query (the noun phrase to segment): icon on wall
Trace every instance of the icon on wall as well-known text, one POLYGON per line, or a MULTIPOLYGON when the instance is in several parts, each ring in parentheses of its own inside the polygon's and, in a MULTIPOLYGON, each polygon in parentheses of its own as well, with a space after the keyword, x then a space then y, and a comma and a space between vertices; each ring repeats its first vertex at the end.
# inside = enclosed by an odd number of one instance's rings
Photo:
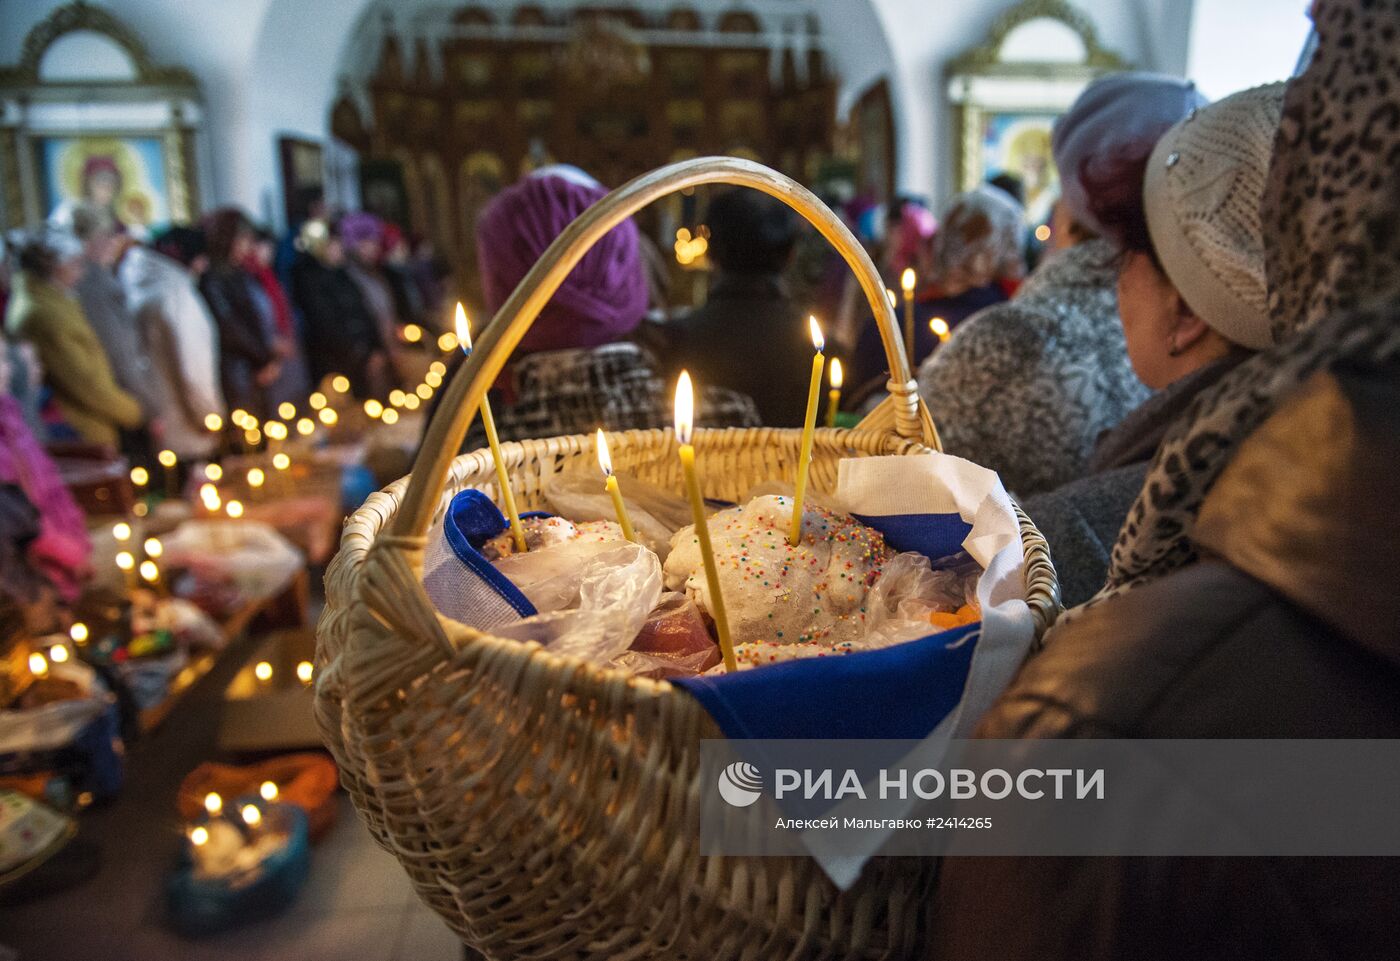
POLYGON ((75 137, 44 137, 36 140, 37 164, 41 187, 43 208, 48 216, 61 220, 68 219, 63 215, 77 204, 88 204, 108 212, 115 221, 130 227, 145 228, 170 221, 164 151, 161 138, 133 136, 79 136, 75 137))

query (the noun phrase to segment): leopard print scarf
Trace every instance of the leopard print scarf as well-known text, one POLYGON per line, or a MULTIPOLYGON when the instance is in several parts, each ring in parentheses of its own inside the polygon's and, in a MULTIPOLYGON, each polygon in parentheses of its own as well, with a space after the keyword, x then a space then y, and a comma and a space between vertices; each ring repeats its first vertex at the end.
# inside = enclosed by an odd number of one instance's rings
POLYGON ((1174 571, 1196 558, 1191 533, 1202 501, 1239 446, 1311 373, 1337 362, 1373 363, 1400 355, 1400 298, 1394 295, 1400 273, 1400 89, 1400 0, 1322 0, 1316 12, 1318 51, 1306 71, 1290 84, 1263 210, 1276 346, 1248 360, 1197 399, 1163 442, 1112 553, 1107 585, 1090 605, 1174 571))

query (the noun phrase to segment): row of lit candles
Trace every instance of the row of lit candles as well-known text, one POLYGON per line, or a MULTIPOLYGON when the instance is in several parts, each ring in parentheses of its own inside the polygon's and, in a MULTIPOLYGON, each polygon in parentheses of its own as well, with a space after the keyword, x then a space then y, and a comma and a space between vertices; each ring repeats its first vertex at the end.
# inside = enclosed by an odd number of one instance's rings
MULTIPOLYGON (((250 837, 254 836, 261 828, 264 811, 259 805, 250 801, 240 806, 238 816, 246 827, 250 837)), ((217 819, 224 816, 224 799, 218 792, 208 792, 203 803, 208 819, 217 819)), ((187 836, 193 847, 203 847, 210 839, 208 828, 203 824, 195 824, 188 829, 187 836)), ((259 797, 268 805, 276 803, 280 795, 280 791, 276 783, 269 780, 261 783, 259 787, 259 797)))

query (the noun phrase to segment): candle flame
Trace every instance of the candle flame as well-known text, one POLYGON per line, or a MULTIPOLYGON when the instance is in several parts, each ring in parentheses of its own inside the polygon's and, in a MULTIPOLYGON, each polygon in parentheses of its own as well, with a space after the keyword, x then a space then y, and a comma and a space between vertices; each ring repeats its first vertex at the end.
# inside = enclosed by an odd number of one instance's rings
POLYGON ((75 622, 71 627, 69 633, 70 637, 75 643, 80 644, 86 643, 90 635, 89 629, 84 622, 75 622))
POLYGON ((458 301, 455 312, 455 325, 456 336, 464 353, 470 355, 473 348, 469 321, 462 303, 458 301))
POLYGON ((130 473, 130 478, 133 484, 138 487, 145 486, 149 481, 149 472, 143 467, 133 467, 130 473))
POLYGON ((42 678, 47 675, 49 667, 48 662, 42 653, 38 652, 32 652, 28 658, 28 666, 31 673, 36 677, 42 678))
POLYGON ((255 827, 262 821, 262 811, 254 804, 246 804, 241 809, 240 813, 242 818, 247 825, 251 827, 255 827))
POLYGON ((259 793, 262 798, 269 803, 276 801, 279 795, 279 789, 275 782, 269 780, 262 782, 259 789, 259 793))
POLYGON ((220 794, 216 792, 209 792, 204 799, 204 806, 207 813, 211 816, 217 816, 222 812, 223 806, 223 800, 220 794))
POLYGON ((132 535, 132 528, 127 522, 119 522, 113 526, 112 531, 114 538, 119 541, 128 541, 132 535))
POLYGON ((675 395, 675 432, 678 442, 683 445, 690 444, 693 434, 694 410, 694 396, 690 375, 683 369, 678 380, 675 395))
POLYGON ((220 464, 212 463, 206 466, 204 471, 206 478, 210 481, 219 481, 223 476, 223 470, 220 464))
POLYGON ((152 558, 158 558, 162 556, 163 552, 163 547, 162 542, 158 539, 153 537, 146 539, 143 546, 146 554, 152 558))
POLYGON ((911 268, 906 268, 901 275, 901 286, 906 293, 912 293, 917 284, 915 271, 911 268))
POLYGON ((132 553, 128 551, 118 552, 115 558, 116 565, 123 571, 129 571, 135 569, 135 559, 132 553))
POLYGON ((170 468, 174 467, 177 462, 177 457, 173 451, 166 449, 159 452, 157 456, 158 461, 163 467, 170 468))
POLYGON ((831 362, 830 373, 830 384, 833 389, 840 389, 843 385, 843 372, 841 363, 839 358, 833 358, 831 362))
POLYGON ((816 352, 820 353, 824 350, 825 342, 823 333, 819 324, 814 316, 809 316, 809 326, 811 336, 816 352))
POLYGON ((314 674, 314 665, 309 661, 300 661, 296 667, 296 673, 299 680, 305 684, 310 683, 314 674))
POLYGON ((222 430, 223 424, 223 419, 218 413, 210 413, 203 419, 207 430, 211 432, 218 432, 222 430))
POLYGON ((192 845, 199 847, 207 843, 209 839, 208 829, 203 826, 195 826, 189 833, 189 839, 192 845))
POLYGON ((68 661, 70 656, 68 648, 60 644, 54 644, 49 651, 49 659, 54 663, 64 663, 68 661))
POLYGON ((606 476, 611 476, 613 473, 613 467, 605 434, 600 427, 596 434, 596 441, 597 455, 600 466, 606 476))
POLYGON ((935 317, 930 322, 930 328, 933 333, 941 338, 948 335, 950 329, 946 320, 940 317, 935 317))
POLYGON ((159 572, 156 564, 153 561, 147 560, 141 563, 139 569, 140 576, 146 581, 150 583, 156 583, 159 578, 159 572))
POLYGON ((269 661, 260 661, 255 665, 254 672, 256 678, 261 681, 266 681, 270 680, 273 674, 273 668, 269 661))

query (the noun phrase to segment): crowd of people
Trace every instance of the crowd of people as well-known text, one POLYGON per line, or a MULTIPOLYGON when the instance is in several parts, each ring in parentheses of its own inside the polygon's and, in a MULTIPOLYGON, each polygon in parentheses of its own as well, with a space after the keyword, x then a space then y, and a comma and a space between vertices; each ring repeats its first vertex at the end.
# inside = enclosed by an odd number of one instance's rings
POLYGON ((156 450, 170 449, 183 461, 208 457, 219 439, 206 423, 238 408, 265 419, 283 402, 302 403, 325 373, 344 373, 360 396, 383 395, 396 383, 394 367, 406 327, 437 326, 443 298, 442 269, 431 257, 415 257, 402 230, 368 213, 354 212, 327 219, 322 210, 280 240, 235 207, 216 208, 194 225, 172 225, 143 242, 98 207, 66 206, 59 221, 8 237, 4 313, 7 350, 25 376, 7 392, 24 404, 26 417, 44 443, 76 442, 111 447, 138 464, 150 463, 156 450))

